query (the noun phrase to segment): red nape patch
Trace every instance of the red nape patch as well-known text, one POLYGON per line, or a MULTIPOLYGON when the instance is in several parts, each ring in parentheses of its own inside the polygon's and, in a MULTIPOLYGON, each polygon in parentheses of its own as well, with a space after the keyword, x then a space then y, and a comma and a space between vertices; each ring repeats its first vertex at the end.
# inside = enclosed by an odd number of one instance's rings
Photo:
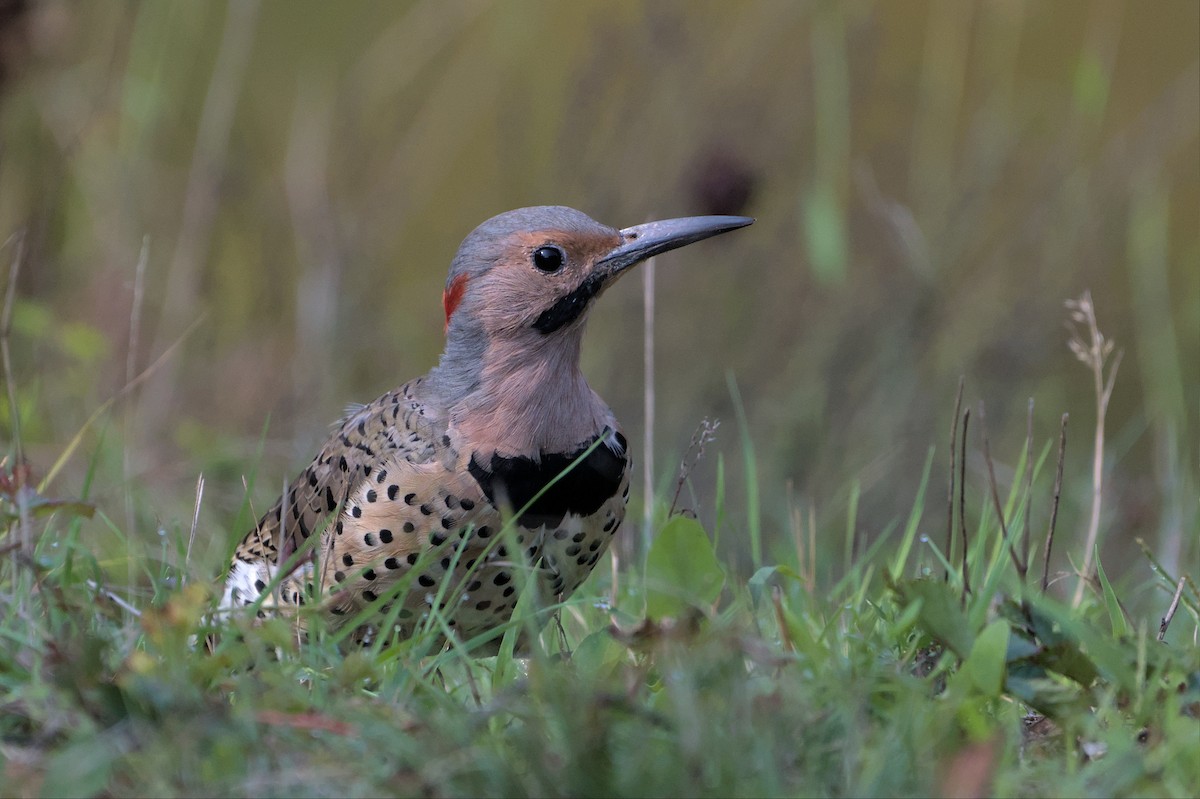
POLYGON ((467 274, 460 274, 453 279, 447 289, 443 290, 443 303, 445 314, 445 329, 448 330, 450 319, 452 315, 460 303, 465 292, 467 281, 467 274))

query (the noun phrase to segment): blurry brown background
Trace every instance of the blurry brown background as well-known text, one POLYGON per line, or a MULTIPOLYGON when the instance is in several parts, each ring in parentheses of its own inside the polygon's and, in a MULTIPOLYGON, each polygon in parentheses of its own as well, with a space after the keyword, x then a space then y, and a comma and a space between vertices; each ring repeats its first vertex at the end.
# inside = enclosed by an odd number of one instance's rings
MULTIPOLYGON (((1112 571, 1147 572, 1132 539, 1144 536, 1170 565, 1196 560, 1200 378, 1200 3, 1174 2, 519 2, 9 2, 0 4, 0 237, 26 231, 12 338, 15 386, 29 455, 44 474, 94 409, 201 320, 172 356, 89 432, 50 494, 77 495, 90 471, 92 497, 110 520, 89 522, 85 534, 101 551, 124 534, 147 538, 188 528, 197 473, 208 479, 196 557, 215 574, 234 537, 243 477, 258 469, 257 508, 305 463, 347 402, 365 401, 432 366, 441 348, 441 281, 460 238, 489 215, 527 204, 570 204, 613 226, 694 213, 746 213, 759 218, 754 228, 659 259, 655 480, 669 497, 678 460, 702 416, 723 421, 684 501, 711 522, 717 457, 723 457, 729 485, 722 548, 747 568, 741 444, 726 375, 737 379, 756 450, 763 528, 775 555, 788 545, 792 509, 814 506, 834 568, 852 486, 862 489, 857 531, 864 544, 911 507, 928 447, 938 447, 924 530, 941 541, 947 433, 959 375, 971 408, 984 399, 1001 482, 1006 484, 1023 445, 1027 399, 1034 396, 1036 449, 1057 438, 1059 414, 1072 414, 1057 568, 1078 552, 1087 516, 1094 403, 1090 375, 1067 350, 1063 300, 1092 289, 1103 330, 1126 350, 1110 412, 1104 556, 1112 571)), ((632 277, 608 292, 593 315, 584 358, 593 385, 614 406, 639 454, 642 444, 642 286, 632 277)), ((986 483, 974 434, 968 512, 976 519, 986 483)), ((1053 464, 1039 476, 1033 527, 1045 530, 1053 464)), ((0 438, 11 441, 11 410, 5 397, 0 438)))

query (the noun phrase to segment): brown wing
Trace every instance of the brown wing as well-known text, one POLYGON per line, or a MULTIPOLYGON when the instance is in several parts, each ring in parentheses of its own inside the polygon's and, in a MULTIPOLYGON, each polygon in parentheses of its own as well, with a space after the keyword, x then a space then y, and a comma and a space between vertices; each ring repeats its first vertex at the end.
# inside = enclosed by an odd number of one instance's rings
POLYGON ((424 378, 418 378, 362 407, 355 409, 343 420, 312 463, 288 486, 286 492, 262 517, 235 550, 234 561, 283 563, 313 534, 324 530, 339 506, 345 504, 358 485, 369 478, 385 462, 398 458, 414 463, 423 463, 434 458, 444 433, 444 425, 430 414, 417 396, 424 378))

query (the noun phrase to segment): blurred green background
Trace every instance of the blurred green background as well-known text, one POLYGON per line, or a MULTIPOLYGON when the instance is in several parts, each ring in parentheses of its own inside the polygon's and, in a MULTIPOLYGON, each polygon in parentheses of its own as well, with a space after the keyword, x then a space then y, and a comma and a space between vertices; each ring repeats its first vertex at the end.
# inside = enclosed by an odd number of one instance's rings
MULTIPOLYGON (((1133 539, 1143 536, 1169 567, 1196 568, 1200 365, 1200 2, 1153 2, 531 2, 7 2, 0 5, 0 237, 25 231, 11 343, 26 454, 44 474, 95 409, 199 322, 174 353, 90 431, 49 494, 77 495, 96 454, 92 499, 128 535, 145 538, 188 527, 198 472, 208 479, 195 558, 215 575, 234 538, 244 476, 257 469, 256 509, 305 464, 347 403, 367 400, 432 366, 441 348, 441 282, 460 238, 492 214, 527 204, 569 204, 615 226, 698 212, 756 215, 755 227, 660 259, 657 269, 655 481, 669 498, 680 456, 703 416, 724 421, 683 500, 711 521, 717 456, 724 458, 729 496, 721 546, 746 568, 746 484, 728 374, 738 383, 755 449, 762 524, 774 553, 789 548, 793 517, 813 509, 823 533, 841 535, 850 493, 860 491, 856 528, 862 546, 910 508, 929 446, 938 447, 925 528, 940 542, 947 439, 958 376, 966 376, 966 405, 984 401, 1001 484, 1023 450, 1027 398, 1034 397, 1036 448, 1056 439, 1060 414, 1072 414, 1056 569, 1078 560, 1088 511, 1094 399, 1090 375, 1067 350, 1063 301, 1091 288, 1102 328, 1125 352, 1109 414, 1103 557, 1111 572, 1149 573, 1133 539)), ((614 407, 639 455, 642 447, 642 283, 631 277, 607 294, 593 315, 584 358, 592 384, 614 407)), ((975 427, 969 470, 968 513, 976 519, 987 485, 975 427)), ((1034 531, 1046 529, 1052 467, 1036 485, 1034 531)), ((99 549, 115 539, 99 519, 87 531, 99 549)), ((12 411, 5 397, 0 435, 11 452, 12 411)), ((842 561, 840 542, 821 553, 826 574, 842 561)), ((633 507, 626 535, 636 535, 641 512, 633 507)))

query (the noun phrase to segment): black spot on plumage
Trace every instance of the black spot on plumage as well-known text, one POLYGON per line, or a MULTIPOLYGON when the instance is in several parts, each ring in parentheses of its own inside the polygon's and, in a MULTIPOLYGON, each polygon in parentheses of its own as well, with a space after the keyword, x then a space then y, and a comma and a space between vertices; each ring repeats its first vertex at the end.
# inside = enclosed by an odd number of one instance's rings
POLYGON ((543 525, 555 526, 561 523, 567 513, 588 516, 595 514, 619 489, 627 463, 625 454, 626 440, 620 433, 607 428, 600 436, 613 436, 618 452, 606 444, 598 445, 566 474, 562 473, 586 452, 600 437, 590 440, 573 453, 559 454, 542 452, 539 461, 524 456, 508 457, 493 453, 486 466, 473 454, 467 468, 494 507, 500 495, 506 497, 516 511, 528 507, 518 520, 522 526, 533 528, 543 525), (530 501, 561 473, 561 477, 530 505, 530 501))
POLYGON ((390 570, 395 570, 400 568, 400 564, 398 560, 394 557, 388 557, 384 562, 384 567, 390 570))
POLYGON ((458 502, 456 498, 452 495, 446 495, 444 498, 444 503, 448 509, 453 509, 458 506, 458 502))
POLYGON ((345 579, 345 574, 341 571, 335 571, 334 578, 335 582, 342 583, 345 579))
POLYGON ((502 592, 502 596, 507 598, 511 596, 515 592, 515 588, 510 585, 505 588, 502 592))
POLYGON ((482 587, 482 582, 478 580, 473 580, 469 585, 467 589, 470 593, 478 590, 482 587))
POLYGON ((351 515, 356 518, 360 518, 362 515, 362 509, 358 506, 354 506, 351 510, 351 515))
POLYGON ((394 501, 398 493, 398 485, 393 484, 388 486, 387 493, 388 499, 394 501))
POLYGON ((393 535, 390 529, 381 529, 379 532, 379 539, 381 543, 386 544, 391 543, 393 539, 393 535))
POLYGON ((594 552, 598 550, 601 545, 601 540, 593 540, 589 545, 588 549, 590 552, 594 552))
POLYGON ((578 544, 572 544, 565 549, 566 556, 573 557, 579 554, 581 550, 581 546, 578 544))
POLYGON ((364 536, 364 544, 369 547, 375 546, 375 541, 374 536, 370 533, 365 533, 364 536))
POLYGON ((419 509, 422 514, 427 516, 433 514, 433 509, 427 504, 422 504, 419 509))
POLYGON ((471 500, 467 498, 462 498, 460 501, 460 505, 463 510, 468 511, 472 510, 475 506, 475 503, 471 500))
POLYGON ((490 600, 482 600, 476 603, 476 610, 482 611, 488 609, 492 604, 490 600))
POLYGON ((585 554, 579 556, 576 560, 577 565, 582 566, 587 564, 588 560, 588 556, 585 554))
POLYGON ((387 476, 387 470, 384 469, 380 469, 377 475, 376 479, 378 483, 382 484, 386 480, 387 476))
POLYGON ((332 511, 336 509, 337 503, 331 487, 327 487, 325 493, 327 511, 332 511))
POLYGON ((404 502, 409 505, 413 505, 415 503, 416 495, 415 493, 409 493, 404 496, 404 502))
POLYGON ((445 542, 446 538, 443 534, 439 533, 432 533, 430 536, 430 541, 431 545, 435 546, 439 546, 445 542))
POLYGON ((343 522, 339 520, 336 524, 335 528, 337 536, 343 533, 344 526, 343 522))
POLYGON ((316 487, 318 483, 317 477, 313 472, 309 471, 307 474, 308 483, 310 487, 316 487))
POLYGON ((265 590, 266 586, 265 582, 260 579, 256 579, 254 585, 255 585, 255 589, 261 593, 265 590))
POLYGON ((603 532, 607 533, 612 531, 616 526, 618 521, 615 517, 608 520, 603 527, 603 532))
POLYGON ((559 528, 554 531, 553 536, 555 540, 565 540, 568 533, 565 529, 559 528))
POLYGON ((477 528, 476 533, 480 539, 484 539, 489 538, 492 532, 490 527, 484 525, 477 528))
POLYGON ((373 569, 368 569, 362 573, 363 578, 369 581, 374 581, 377 576, 373 569))
POLYGON ((444 529, 448 530, 452 529, 455 525, 455 520, 449 516, 441 518, 441 524, 444 529))
POLYGON ((347 461, 344 456, 339 456, 339 469, 344 472, 349 471, 349 466, 347 461))
POLYGON ((352 567, 354 563, 353 558, 350 554, 344 554, 342 557, 342 563, 347 567, 352 567))
POLYGON ((375 490, 372 489, 367 491, 366 496, 366 502, 372 503, 376 501, 378 496, 375 490))
POLYGON ((451 557, 444 557, 440 562, 441 567, 445 570, 449 570, 451 563, 451 557))
POLYGON ((581 531, 577 533, 571 538, 574 543, 581 543, 586 537, 586 533, 581 531))
POLYGON ((402 530, 406 533, 411 533, 415 531, 415 525, 410 522, 404 522, 402 526, 402 530))
POLYGON ((407 555, 406 558, 407 562, 411 565, 415 564, 419 558, 418 553, 412 552, 407 555))
POLYGON ((373 591, 369 590, 364 590, 362 595, 364 600, 368 602, 372 602, 377 599, 377 595, 373 591))
POLYGON ((435 585, 435 580, 430 576, 425 574, 420 574, 418 579, 419 584, 424 587, 431 587, 435 585))
POLYGON ((493 579, 493 583, 498 586, 502 586, 511 581, 511 577, 508 573, 501 571, 493 579))

